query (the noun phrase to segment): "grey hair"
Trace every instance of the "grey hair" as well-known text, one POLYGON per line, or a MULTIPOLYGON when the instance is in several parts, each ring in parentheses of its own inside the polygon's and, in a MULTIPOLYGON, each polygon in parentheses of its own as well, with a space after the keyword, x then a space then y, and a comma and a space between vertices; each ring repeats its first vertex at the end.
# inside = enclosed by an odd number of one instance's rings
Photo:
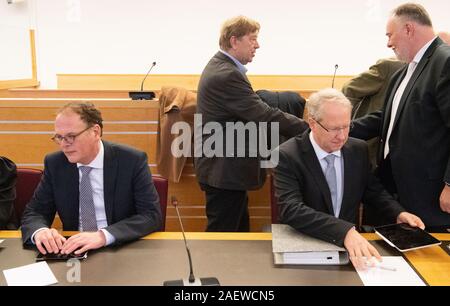
POLYGON ((327 88, 319 91, 311 95, 307 104, 309 117, 319 122, 322 118, 323 109, 322 105, 327 102, 330 102, 344 106, 349 108, 350 112, 352 109, 352 105, 345 95, 341 92, 336 89, 331 88, 327 88))
POLYGON ((405 18, 406 21, 414 21, 422 25, 432 27, 432 22, 430 17, 427 11, 422 5, 414 3, 406 3, 399 6, 393 11, 393 15, 401 18, 405 18))

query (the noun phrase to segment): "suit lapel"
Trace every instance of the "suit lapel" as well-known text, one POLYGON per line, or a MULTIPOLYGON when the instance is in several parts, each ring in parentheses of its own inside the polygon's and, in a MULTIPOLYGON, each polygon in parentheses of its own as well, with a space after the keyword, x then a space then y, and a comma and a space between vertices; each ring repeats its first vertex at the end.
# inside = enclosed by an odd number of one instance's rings
POLYGON ((112 221, 113 213, 112 215, 114 204, 114 197, 116 186, 115 187, 116 181, 118 168, 118 164, 113 147, 107 142, 103 140, 104 150, 104 171, 103 175, 104 183, 104 191, 105 209, 107 220, 108 225, 112 224, 113 220, 112 221))
MULTIPOLYGON (((422 73, 425 68, 428 64, 431 57, 435 50, 441 43, 440 38, 436 38, 427 50, 418 64, 402 95, 396 114, 396 116, 393 125, 393 129, 394 129, 398 121, 407 102, 412 89, 413 89, 416 82, 419 77, 422 73)), ((389 111, 389 115, 390 113, 392 111, 389 111)), ((386 130, 387 133, 387 127, 386 130)), ((392 102, 391 105, 392 107, 392 102)))
POLYGON ((406 75, 408 66, 406 64, 406 67, 402 68, 404 70, 400 73, 400 77, 398 77, 394 86, 389 95, 389 102, 386 106, 385 113, 384 111, 384 116, 385 120, 383 121, 383 125, 382 129, 383 133, 382 135, 384 140, 386 137, 390 121, 391 114, 392 110, 392 106, 395 95, 402 81, 406 75))
POLYGON ((345 211, 344 207, 345 203, 351 203, 351 199, 350 197, 352 188, 354 191, 354 186, 351 185, 355 183, 354 179, 355 177, 353 171, 356 167, 354 165, 355 158, 352 158, 350 149, 348 147, 348 142, 341 148, 342 155, 344 162, 343 177, 343 181, 344 187, 341 208, 339 218, 345 211))
POLYGON ((319 161, 310 141, 308 132, 305 132, 301 138, 303 153, 303 157, 305 160, 305 166, 308 168, 309 172, 319 187, 327 207, 328 211, 332 214, 334 213, 331 198, 330 190, 322 169, 319 161))
POLYGON ((65 210, 67 211, 67 215, 71 217, 66 219, 73 224, 67 224, 64 226, 64 230, 78 230, 79 226, 79 175, 78 168, 76 164, 67 162, 63 173, 65 173, 64 177, 67 177, 66 185, 65 189, 67 192, 65 200, 68 203, 65 205, 65 210))

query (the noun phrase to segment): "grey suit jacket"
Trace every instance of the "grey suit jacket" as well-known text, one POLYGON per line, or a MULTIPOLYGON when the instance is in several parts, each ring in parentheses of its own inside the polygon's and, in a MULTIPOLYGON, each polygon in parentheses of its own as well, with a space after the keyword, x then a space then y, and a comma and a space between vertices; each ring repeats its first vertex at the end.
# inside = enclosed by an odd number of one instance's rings
MULTIPOLYGON (((218 122, 223 129, 225 139, 227 122, 233 123, 240 122, 244 124, 251 122, 257 123, 262 122, 279 122, 280 133, 286 136, 293 136, 299 134, 307 128, 307 124, 302 120, 292 115, 284 113, 279 110, 270 107, 260 99, 258 95, 254 92, 251 85, 246 76, 242 74, 232 60, 219 51, 209 62, 203 72, 198 86, 197 107, 197 113, 201 114, 203 125, 212 122, 218 122)), ((209 157, 203 156, 194 160, 198 182, 218 188, 236 190, 248 190, 260 188, 264 183, 266 176, 266 172, 260 168, 260 157, 249 157, 249 137, 245 137, 245 157, 209 157)), ((202 145, 213 135, 207 134, 202 136, 202 145)), ((231 151, 224 142, 223 147, 225 152, 231 151)), ((231 150, 233 154, 237 155, 236 150, 231 150)))
MULTIPOLYGON (((400 203, 409 211, 419 216, 427 226, 439 226, 450 225, 450 214, 444 212, 440 209, 439 198, 445 182, 450 182, 450 48, 438 37, 430 46, 417 66, 403 94, 397 111, 391 136, 389 140, 390 154, 393 176, 397 186, 400 203)), ((383 150, 389 125, 394 95, 406 73, 406 67, 397 72, 393 77, 388 89, 386 102, 383 109, 355 121, 355 126, 350 135, 362 139, 368 139, 381 135, 378 164, 383 162, 383 150)))
MULTIPOLYGON (((161 225, 161 215, 158 195, 153 183, 148 166, 147 157, 145 153, 126 146, 103 141, 104 147, 104 191, 105 209, 108 225, 105 229, 115 237, 117 243, 121 243, 139 238, 159 229, 161 225)), ((43 178, 37 188, 32 199, 25 209, 22 219, 22 238, 25 244, 31 243, 31 236, 38 228, 51 227, 56 211, 60 217, 65 231, 77 231, 79 227, 79 173, 76 164, 70 163, 62 152, 56 152, 46 156, 43 178)))
POLYGON ((361 202, 367 205, 375 206, 382 213, 394 222, 399 213, 405 210, 389 194, 370 171, 367 144, 363 141, 351 138, 347 142, 342 149, 342 153, 344 160, 344 188, 342 204, 339 218, 334 217, 330 191, 318 159, 309 138, 309 130, 302 135, 295 137, 282 144, 279 149, 280 153, 280 160, 278 165, 275 169, 275 186, 278 199, 280 221, 294 228, 311 236, 342 246, 348 230, 357 224, 358 209, 361 202))

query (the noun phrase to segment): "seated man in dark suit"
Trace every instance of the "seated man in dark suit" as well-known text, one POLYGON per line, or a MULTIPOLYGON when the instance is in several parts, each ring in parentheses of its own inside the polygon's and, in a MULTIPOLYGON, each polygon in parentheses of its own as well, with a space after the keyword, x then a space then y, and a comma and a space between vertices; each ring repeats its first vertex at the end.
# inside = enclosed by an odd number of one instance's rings
POLYGON ((95 249, 115 243, 121 243, 139 238, 159 229, 161 225, 161 214, 158 194, 153 184, 145 153, 125 146, 101 140, 103 126, 101 114, 91 103, 69 103, 60 110, 55 121, 55 134, 52 139, 58 144, 61 150, 46 156, 43 177, 32 199, 25 209, 22 220, 22 237, 25 244, 35 243, 41 253, 57 253, 68 254, 74 252, 78 254, 91 249, 95 249), (66 240, 54 229, 50 228, 56 212, 60 215, 64 231, 82 231, 66 240))
POLYGON ((348 137, 351 121, 351 103, 342 93, 334 89, 326 89, 314 94, 310 97, 308 105, 310 131, 289 140, 279 147, 279 163, 275 170, 275 184, 280 214, 280 221, 291 226, 297 230, 312 236, 346 248, 354 265, 358 267, 364 267, 363 257, 382 259, 376 249, 356 231, 355 226, 357 222, 358 208, 361 201, 368 205, 376 206, 378 210, 398 223, 407 223, 424 228, 422 221, 416 216, 406 212, 382 187, 370 171, 367 144, 363 141, 348 137))
POLYGON ((15 221, 14 212, 14 201, 16 196, 15 187, 17 174, 16 169, 16 165, 12 161, 5 157, 0 157, 0 230, 6 230, 17 229, 17 225, 15 221))

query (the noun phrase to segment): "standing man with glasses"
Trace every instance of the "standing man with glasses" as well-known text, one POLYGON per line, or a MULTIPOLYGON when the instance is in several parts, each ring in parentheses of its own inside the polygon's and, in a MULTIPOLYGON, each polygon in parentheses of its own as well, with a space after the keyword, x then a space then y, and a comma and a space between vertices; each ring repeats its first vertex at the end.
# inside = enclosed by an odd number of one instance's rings
POLYGON ((91 103, 69 103, 58 112, 55 122, 55 134, 51 139, 60 146, 60 151, 45 156, 44 175, 32 199, 25 209, 22 219, 22 236, 24 244, 35 244, 41 253, 79 254, 85 251, 137 239, 159 229, 161 225, 161 215, 158 195, 151 178, 146 154, 135 149, 101 140, 103 126, 101 114, 91 103), (51 227, 56 211, 61 219, 64 231, 78 231, 82 232, 67 239, 51 227))
MULTIPOLYGON (((214 124, 220 125, 221 130, 214 128, 211 132, 201 135, 201 141, 202 147, 221 135, 230 135, 234 136, 236 132, 232 126, 242 124, 279 123, 279 134, 289 137, 297 135, 306 129, 307 125, 303 120, 274 108, 269 107, 254 91, 246 75, 247 70, 244 66, 252 61, 259 46, 258 39, 260 24, 256 21, 244 16, 238 16, 225 21, 222 27, 219 41, 220 49, 211 59, 203 70, 199 83, 197 101, 197 113, 201 115, 203 126, 214 124)), ((206 213, 208 221, 206 232, 248 232, 250 228, 248 208, 248 190, 257 190, 263 186, 267 175, 265 169, 261 167, 261 159, 258 152, 256 157, 250 156, 251 146, 258 142, 244 135, 245 140, 243 145, 225 141, 214 146, 222 147, 221 154, 214 154, 210 156, 204 154, 194 159, 196 176, 201 188, 205 192, 206 204, 206 213), (241 150, 246 153, 244 157, 238 157, 241 150)))
MULTIPOLYGON (((442 39, 436 36, 429 14, 420 4, 407 3, 396 8, 387 22, 386 33, 388 40, 387 46, 394 51, 398 59, 409 64, 393 75, 387 90, 386 99, 383 109, 355 121, 355 127, 350 136, 362 139, 369 139, 379 136, 381 140, 378 155, 378 175, 388 191, 397 196, 404 207, 421 217, 429 231, 438 232, 450 230, 450 46, 444 43, 442 39)), ((384 223, 382 214, 378 219, 384 223)))
POLYGON ((309 99, 308 106, 310 130, 282 144, 279 148, 279 163, 275 170, 275 186, 278 199, 280 222, 291 226, 297 230, 312 236, 346 248, 354 265, 362 269, 366 264, 363 256, 369 259, 373 256, 382 259, 376 249, 356 231, 355 226, 358 222, 358 210, 360 202, 375 207, 394 222, 405 223, 423 228, 425 224, 417 217, 407 212, 393 199, 372 174, 371 170, 366 142, 348 137, 351 126, 351 102, 337 89, 325 89, 312 95, 309 99))

